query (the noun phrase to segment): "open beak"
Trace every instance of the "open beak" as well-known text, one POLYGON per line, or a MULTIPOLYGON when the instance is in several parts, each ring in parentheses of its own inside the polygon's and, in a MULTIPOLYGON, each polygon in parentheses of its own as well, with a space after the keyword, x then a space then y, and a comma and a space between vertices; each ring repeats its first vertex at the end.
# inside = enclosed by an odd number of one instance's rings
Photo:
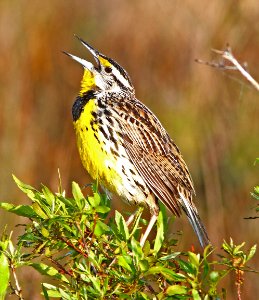
POLYGON ((101 68, 100 62, 98 56, 99 56, 99 52, 92 47, 84 41, 79 37, 76 34, 75 37, 79 39, 79 40, 90 52, 94 57, 97 63, 97 67, 95 67, 92 63, 87 61, 84 59, 78 57, 66 52, 67 51, 63 51, 63 53, 67 55, 73 59, 74 60, 81 64, 82 66, 90 71, 97 70, 95 69, 100 70, 101 68))

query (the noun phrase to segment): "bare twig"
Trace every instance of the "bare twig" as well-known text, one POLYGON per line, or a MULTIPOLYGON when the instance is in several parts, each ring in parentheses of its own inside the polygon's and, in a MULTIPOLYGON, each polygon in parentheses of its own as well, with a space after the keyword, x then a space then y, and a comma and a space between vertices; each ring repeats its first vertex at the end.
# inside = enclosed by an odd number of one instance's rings
POLYGON ((19 300, 24 300, 23 296, 22 295, 22 290, 19 284, 19 283, 16 273, 15 268, 12 262, 10 265, 13 275, 16 287, 14 290, 14 292, 19 298, 19 300))
POLYGON ((233 56, 231 49, 228 45, 226 49, 227 50, 220 50, 212 49, 212 51, 220 55, 224 59, 230 62, 233 65, 226 65, 224 61, 216 62, 208 62, 198 59, 194 60, 199 63, 208 65, 212 67, 221 69, 226 70, 237 70, 246 78, 248 82, 250 82, 257 91, 259 91, 259 83, 250 75, 246 69, 246 64, 243 66, 239 63, 237 59, 233 56))

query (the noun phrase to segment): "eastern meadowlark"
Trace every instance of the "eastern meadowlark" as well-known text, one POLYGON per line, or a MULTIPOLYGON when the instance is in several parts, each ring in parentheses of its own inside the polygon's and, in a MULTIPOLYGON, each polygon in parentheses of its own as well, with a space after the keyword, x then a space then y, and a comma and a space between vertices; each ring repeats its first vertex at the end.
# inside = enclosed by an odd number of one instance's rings
POLYGON ((91 53, 96 61, 96 65, 78 57, 64 52, 83 66, 84 72, 81 84, 81 89, 73 105, 72 111, 73 121, 77 139, 77 144, 83 165, 90 175, 109 191, 116 194, 130 204, 149 207, 152 216, 145 233, 141 239, 140 244, 143 245, 157 218, 159 210, 158 199, 176 216, 180 216, 181 210, 185 212, 203 248, 210 243, 205 229, 200 219, 193 200, 194 190, 193 183, 187 167, 179 150, 158 119, 146 106, 135 97, 135 91, 128 73, 115 61, 102 54, 78 37, 81 42, 91 53))

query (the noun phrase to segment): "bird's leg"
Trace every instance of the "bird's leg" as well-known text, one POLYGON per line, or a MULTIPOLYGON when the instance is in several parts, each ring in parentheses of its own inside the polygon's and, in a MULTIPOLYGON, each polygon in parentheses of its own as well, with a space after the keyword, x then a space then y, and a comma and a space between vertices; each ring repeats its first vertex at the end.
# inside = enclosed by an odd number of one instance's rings
POLYGON ((146 240, 156 221, 158 217, 158 215, 154 214, 151 218, 147 228, 144 234, 141 238, 140 242, 140 246, 143 247, 146 240))

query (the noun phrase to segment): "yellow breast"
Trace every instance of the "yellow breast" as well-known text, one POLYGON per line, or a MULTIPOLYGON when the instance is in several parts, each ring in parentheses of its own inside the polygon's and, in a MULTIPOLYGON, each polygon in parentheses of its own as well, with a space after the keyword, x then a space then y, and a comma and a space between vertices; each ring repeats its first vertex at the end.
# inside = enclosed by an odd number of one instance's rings
POLYGON ((97 107, 94 99, 92 99, 87 102, 78 120, 74 121, 74 126, 76 133, 77 140, 77 144, 79 151, 80 156, 84 167, 88 172, 93 179, 96 180, 105 186, 111 191, 114 192, 116 188, 115 187, 120 185, 122 180, 121 176, 119 176, 116 170, 116 166, 117 162, 115 157, 104 147, 103 136, 100 134, 98 125, 94 122, 95 120, 92 113, 97 111, 97 107))

